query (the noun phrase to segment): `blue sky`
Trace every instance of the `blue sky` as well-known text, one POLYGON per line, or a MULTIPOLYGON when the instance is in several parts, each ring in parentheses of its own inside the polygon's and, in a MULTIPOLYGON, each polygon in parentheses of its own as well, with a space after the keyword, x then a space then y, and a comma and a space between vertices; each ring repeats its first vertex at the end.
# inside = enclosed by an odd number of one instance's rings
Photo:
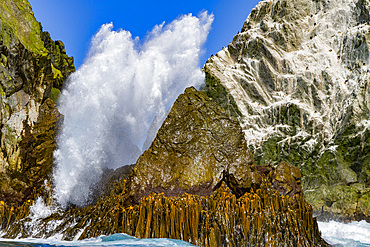
POLYGON ((196 15, 205 10, 214 14, 215 18, 205 46, 205 53, 200 62, 201 67, 210 55, 218 52, 223 46, 227 46, 232 40, 233 36, 240 30, 244 22, 251 10, 260 0, 187 0, 179 1, 159 0, 155 1, 151 0, 129 0, 62 0, 29 0, 37 20, 42 23, 44 30, 49 32, 54 40, 62 40, 66 46, 67 54, 75 57, 75 64, 77 69, 81 65, 88 51, 91 37, 98 31, 102 24, 113 22, 115 30, 123 29, 131 32, 134 37, 138 36, 143 39, 149 31, 157 24, 161 24, 164 20, 167 24, 183 14, 192 13, 196 15))

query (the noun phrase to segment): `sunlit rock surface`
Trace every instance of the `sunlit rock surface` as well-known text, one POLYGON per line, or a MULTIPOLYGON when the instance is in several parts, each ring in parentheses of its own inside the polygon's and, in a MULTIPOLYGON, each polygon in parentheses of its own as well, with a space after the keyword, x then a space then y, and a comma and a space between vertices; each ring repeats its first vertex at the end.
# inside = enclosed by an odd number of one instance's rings
MULTIPOLYGON (((55 135, 62 118, 54 105, 64 80, 74 69, 73 59, 66 56, 62 42, 53 42, 47 33, 42 32, 40 24, 35 21, 28 2, 24 0, 5 0, 0 5, 1 35, 1 79, 1 180, 0 221, 1 237, 13 238, 20 237, 45 237, 56 236, 68 240, 79 239, 122 232, 139 237, 162 237, 182 239, 201 246, 281 246, 326 246, 318 230, 316 220, 312 215, 312 207, 306 202, 301 185, 302 180, 299 168, 281 161, 276 167, 264 164, 256 167, 248 145, 254 148, 249 141, 254 135, 243 132, 235 118, 246 111, 239 109, 239 99, 231 95, 220 79, 211 73, 207 73, 208 93, 212 90, 214 102, 204 93, 190 88, 180 95, 151 146, 140 158, 130 174, 130 168, 106 174, 108 180, 95 204, 85 207, 71 206, 65 210, 59 209, 53 199, 50 178, 53 160, 52 153, 55 148, 55 135), (223 104, 225 112, 215 101, 223 103, 221 99, 227 99, 223 104)), ((356 183, 349 169, 346 175, 349 183, 356 183)))
POLYGON ((62 41, 52 41, 49 34, 42 31, 42 27, 34 18, 30 4, 25 0, 5 0, 0 2, 0 124, 1 132, 0 155, 0 200, 13 205, 21 204, 30 196, 34 189, 40 189, 44 182, 50 175, 53 162, 52 153, 55 147, 55 139, 54 127, 59 118, 59 114, 52 99, 56 101, 64 80, 74 70, 73 59, 67 56, 62 41))
POLYGON ((277 164, 282 161, 286 161, 301 168, 303 176, 302 182, 306 197, 316 213, 323 217, 358 219, 365 218, 370 219, 370 134, 369 130, 370 116, 369 56, 370 28, 369 2, 357 0, 325 1, 306 1, 268 0, 260 2, 252 11, 243 27, 230 44, 208 60, 204 68, 207 75, 207 84, 204 89, 208 95, 218 102, 233 116, 239 118, 249 148, 254 152, 256 165, 268 163, 277 164))
POLYGON ((232 180, 229 186, 233 186, 242 194, 251 188, 255 168, 252 154, 248 149, 240 127, 237 121, 230 119, 225 113, 223 109, 210 99, 204 92, 200 92, 192 88, 188 88, 177 99, 149 149, 139 158, 133 171, 132 190, 136 199, 154 192, 158 193, 163 192, 167 195, 178 195, 185 192, 202 195, 209 195, 222 180, 232 180))

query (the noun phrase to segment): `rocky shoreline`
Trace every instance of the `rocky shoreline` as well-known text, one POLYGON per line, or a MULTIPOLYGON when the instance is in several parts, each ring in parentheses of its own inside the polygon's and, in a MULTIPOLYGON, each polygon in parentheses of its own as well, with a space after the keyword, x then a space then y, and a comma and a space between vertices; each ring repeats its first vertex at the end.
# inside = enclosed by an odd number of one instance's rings
POLYGON ((95 204, 82 208, 73 206, 67 211, 59 211, 43 219, 32 220, 32 214, 29 210, 30 202, 13 211, 3 205, 2 213, 4 237, 9 238, 22 237, 39 237, 46 238, 57 234, 65 240, 82 239, 117 233, 125 233, 140 238, 170 238, 184 240, 199 246, 242 246, 246 245, 265 246, 287 245, 314 246, 328 246, 321 237, 316 220, 312 215, 312 207, 306 202, 301 186, 301 175, 298 168, 283 162, 275 168, 269 165, 255 167, 252 154, 246 148, 245 141, 239 125, 227 116, 223 109, 209 99, 207 95, 189 87, 176 101, 151 146, 141 157, 128 176, 119 176, 114 184, 109 180, 111 190, 109 196, 104 197, 95 204), (182 132, 181 140, 174 138, 182 132), (198 159, 194 157, 201 155, 198 159), (235 159, 231 161, 226 158, 235 159))
POLYGON ((63 210, 57 207, 52 195, 52 182, 53 152, 56 147, 56 137, 63 120, 55 104, 65 79, 74 71, 73 58, 67 56, 62 41, 52 41, 34 17, 28 0, 7 0, 0 4, 1 13, 9 13, 10 19, 0 15, 1 150, 0 155, 0 226, 3 238, 29 237, 44 238, 59 234, 66 240, 81 239, 117 233, 125 233, 140 238, 166 238, 181 239, 199 246, 329 246, 321 237, 316 220, 370 220, 369 133, 367 126, 358 124, 369 118, 369 88, 367 71, 355 69, 357 62, 369 64, 369 58, 356 53, 352 59, 348 57, 357 41, 362 50, 367 50, 367 21, 370 17, 368 3, 349 4, 343 13, 352 13, 348 20, 363 18, 365 22, 351 24, 351 30, 346 33, 346 44, 340 34, 328 43, 316 38, 327 31, 321 19, 326 20, 337 6, 326 1, 261 1, 248 18, 243 28, 230 45, 209 59, 205 66, 206 82, 201 92, 189 87, 177 99, 149 149, 142 154, 135 165, 123 167, 115 171, 106 170, 101 182, 96 187, 93 202, 84 208, 71 205, 63 210), (311 64, 298 55, 302 49, 306 52, 305 57, 317 59, 321 42, 333 50, 325 52, 330 62, 339 61, 336 65, 349 79, 346 88, 341 84, 343 77, 334 78, 329 69, 317 71, 310 69, 311 64), (49 215, 36 218, 31 208, 38 203, 46 204, 52 209, 49 215), (312 24, 317 27, 302 35, 302 28, 312 24), (330 105, 332 115, 324 113, 330 105), (361 34, 353 31, 355 27, 361 28, 361 34), (356 95, 348 98, 347 91, 356 95), (290 13, 293 8, 300 11, 290 13))

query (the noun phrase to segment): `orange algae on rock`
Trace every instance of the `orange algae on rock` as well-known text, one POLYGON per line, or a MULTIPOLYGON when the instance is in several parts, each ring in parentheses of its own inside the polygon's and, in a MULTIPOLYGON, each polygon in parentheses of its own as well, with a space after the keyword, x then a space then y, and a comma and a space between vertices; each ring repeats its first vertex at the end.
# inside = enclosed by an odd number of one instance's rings
MULTIPOLYGON (((210 196, 200 196, 186 193, 180 196, 167 197, 162 193, 153 193, 142 198, 139 203, 135 205, 125 206, 125 195, 114 195, 106 198, 95 205, 84 208, 72 208, 62 214, 55 214, 43 220, 44 227, 49 220, 64 221, 61 225, 52 231, 47 232, 47 227, 44 228, 43 236, 48 237, 57 233, 62 235, 65 240, 72 240, 81 230, 80 239, 88 238, 117 233, 125 233, 140 238, 163 238, 180 239, 199 246, 328 246, 321 238, 317 225, 316 219, 312 217, 312 207, 306 202, 302 192, 293 196, 279 194, 278 190, 272 189, 272 179, 264 176, 260 187, 255 191, 251 191, 238 198, 224 183, 210 196), (68 222, 72 220, 76 223, 72 227, 68 227, 68 222)), ((20 224, 12 232, 13 238, 19 234, 27 234, 27 229, 20 224)))

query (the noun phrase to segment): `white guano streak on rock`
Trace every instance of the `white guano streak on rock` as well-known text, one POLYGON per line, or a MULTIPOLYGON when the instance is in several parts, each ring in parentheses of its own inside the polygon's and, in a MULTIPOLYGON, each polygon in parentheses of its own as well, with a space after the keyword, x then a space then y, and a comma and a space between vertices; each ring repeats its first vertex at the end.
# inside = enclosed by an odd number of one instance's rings
MULTIPOLYGON (((238 53, 238 57, 231 55, 229 49, 225 48, 210 59, 205 65, 210 73, 220 79, 221 83, 233 97, 242 115, 241 124, 244 130, 249 145, 257 146, 272 135, 279 133, 279 129, 289 127, 279 124, 272 125, 261 123, 260 119, 264 117, 266 108, 275 108, 280 105, 295 104, 306 115, 309 121, 314 121, 316 126, 323 124, 322 134, 329 144, 339 127, 339 120, 344 112, 353 105, 354 99, 351 94, 357 95, 368 76, 368 61, 358 69, 346 65, 346 58, 352 54, 345 54, 344 39, 349 40, 359 34, 369 33, 369 25, 365 24, 358 25, 352 16, 355 6, 354 1, 348 0, 342 1, 325 1, 327 6, 316 12, 314 3, 310 3, 312 13, 299 20, 290 23, 286 20, 278 22, 267 15, 264 21, 271 34, 272 30, 282 31, 283 25, 294 25, 302 32, 301 42, 295 50, 285 50, 271 39, 260 27, 260 23, 254 23, 251 28, 235 36, 231 45, 242 45, 243 49, 238 53), (262 59, 256 59, 249 54, 243 54, 246 43, 252 40, 260 40, 276 62, 274 65, 262 53, 262 59), (259 63, 263 61, 274 78, 275 91, 270 91, 266 89, 265 81, 259 79, 259 63), (258 94, 258 99, 252 99, 241 84, 242 80, 252 86, 258 94), (316 96, 321 103, 320 109, 315 105, 313 96, 312 87, 317 89, 316 96), (288 72, 281 69, 283 61, 287 61, 290 67, 288 72), (303 80, 305 89, 299 90, 297 80, 303 80), (301 94, 302 90, 308 94, 301 94)), ((259 12, 264 4, 274 5, 277 1, 261 1, 256 8, 259 12)), ((313 139, 306 144, 307 148, 311 148, 317 141, 314 134, 313 139)), ((253 23, 248 16, 247 22, 253 23)), ((302 118, 302 128, 305 129, 302 118)), ((299 6, 299 1, 295 4, 299 6)))

